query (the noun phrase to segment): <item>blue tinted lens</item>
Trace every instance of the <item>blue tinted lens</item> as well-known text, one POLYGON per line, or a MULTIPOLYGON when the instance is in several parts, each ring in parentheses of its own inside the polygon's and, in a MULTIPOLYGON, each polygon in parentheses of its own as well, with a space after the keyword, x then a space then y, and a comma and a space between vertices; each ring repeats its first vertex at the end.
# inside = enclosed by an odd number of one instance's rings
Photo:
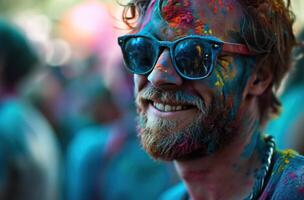
POLYGON ((180 73, 186 77, 193 78, 202 78, 208 76, 212 69, 213 61, 213 56, 212 45, 208 42, 204 40, 197 38, 188 38, 190 39, 185 39, 178 42, 175 46, 173 54, 176 66, 180 73))
POLYGON ((125 42, 123 50, 124 58, 126 67, 132 72, 138 74, 145 74, 149 72, 153 67, 155 60, 157 56, 157 52, 158 50, 152 39, 147 38, 143 37, 129 37, 125 42))

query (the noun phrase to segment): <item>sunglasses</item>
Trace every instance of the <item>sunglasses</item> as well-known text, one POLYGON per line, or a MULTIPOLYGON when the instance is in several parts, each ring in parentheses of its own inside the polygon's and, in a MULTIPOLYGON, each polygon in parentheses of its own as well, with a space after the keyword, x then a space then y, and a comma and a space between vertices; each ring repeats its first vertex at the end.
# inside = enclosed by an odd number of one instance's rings
POLYGON ((212 36, 207 36, 191 35, 180 38, 174 41, 160 41, 151 36, 135 34, 133 35, 126 35, 118 38, 118 42, 122 50, 125 66, 131 73, 143 75, 149 74, 153 69, 161 53, 165 48, 169 48, 171 59, 173 66, 179 75, 184 78, 190 80, 194 80, 203 79, 209 76, 212 72, 218 55, 221 52, 233 53, 243 55, 252 55, 246 45, 242 44, 224 42, 217 38, 212 36))

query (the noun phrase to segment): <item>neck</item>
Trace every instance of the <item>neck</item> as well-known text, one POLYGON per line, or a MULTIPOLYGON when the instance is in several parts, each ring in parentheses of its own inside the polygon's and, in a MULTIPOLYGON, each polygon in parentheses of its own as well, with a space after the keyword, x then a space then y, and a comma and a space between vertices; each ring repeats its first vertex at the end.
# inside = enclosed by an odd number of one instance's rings
POLYGON ((265 143, 258 127, 257 126, 257 121, 253 120, 247 128, 239 129, 248 131, 241 131, 240 136, 235 140, 220 151, 206 157, 202 157, 194 160, 180 161, 175 161, 175 165, 179 174, 183 180, 186 186, 192 200, 239 199, 244 199, 251 193, 255 182, 255 174, 261 167, 263 155, 263 151, 265 147, 265 143))

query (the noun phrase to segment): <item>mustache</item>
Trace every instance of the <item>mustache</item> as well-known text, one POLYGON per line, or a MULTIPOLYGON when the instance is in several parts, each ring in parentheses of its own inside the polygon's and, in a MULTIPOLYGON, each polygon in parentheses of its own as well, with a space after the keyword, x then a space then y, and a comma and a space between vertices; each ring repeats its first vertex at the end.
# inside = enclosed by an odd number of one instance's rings
POLYGON ((207 113, 207 109, 204 100, 195 95, 189 93, 185 91, 179 90, 164 90, 151 86, 147 86, 149 87, 144 88, 140 91, 138 93, 136 96, 136 102, 139 106, 140 105, 142 100, 152 100, 150 101, 158 100, 162 102, 171 102, 177 104, 183 104, 196 106, 199 110, 205 114, 207 113))

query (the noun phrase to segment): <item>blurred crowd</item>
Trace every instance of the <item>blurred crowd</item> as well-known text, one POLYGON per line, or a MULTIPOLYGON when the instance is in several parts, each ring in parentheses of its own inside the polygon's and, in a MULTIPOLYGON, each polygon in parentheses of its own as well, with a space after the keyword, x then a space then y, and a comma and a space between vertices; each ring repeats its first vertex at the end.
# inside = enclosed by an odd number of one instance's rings
MULTIPOLYGON (((11 200, 17 199, 30 200, 97 200, 101 199, 112 200, 121 199, 130 200, 155 199, 178 180, 172 165, 152 160, 141 148, 138 141, 136 127, 136 111, 134 106, 132 78, 123 68, 122 58, 115 42, 118 34, 113 18, 102 4, 94 1, 89 1, 72 8, 63 15, 54 35, 61 39, 52 40, 51 49, 42 42, 29 37, 32 31, 24 27, 21 20, 13 20, 6 18, 0 19, 0 161, 0 199, 11 200)), ((287 78, 280 95, 283 106, 282 115, 275 118, 266 128, 266 132, 275 136, 279 148, 293 148, 300 152, 304 153, 304 51, 304 46, 300 44, 294 53, 294 69, 287 78)), ((304 40, 304 29, 299 35, 299 41, 304 40)))
MULTIPOLYGON (((121 56, 117 50, 116 39, 117 35, 113 23, 113 18, 108 12, 104 5, 95 1, 88 1, 72 8, 63 15, 56 30, 57 37, 61 39, 44 41, 39 38, 33 38, 30 30, 25 25, 22 18, 15 21, 2 18, 0 22, 0 146, 0 199, 11 200, 17 199, 28 200, 56 200, 65 199, 69 200, 126 199, 155 199, 165 190, 177 182, 177 177, 171 165, 157 162, 151 159, 141 148, 137 140, 135 110, 133 102, 133 92, 132 77, 124 71, 121 56)), ((32 23, 31 28, 36 27, 32 23)))

